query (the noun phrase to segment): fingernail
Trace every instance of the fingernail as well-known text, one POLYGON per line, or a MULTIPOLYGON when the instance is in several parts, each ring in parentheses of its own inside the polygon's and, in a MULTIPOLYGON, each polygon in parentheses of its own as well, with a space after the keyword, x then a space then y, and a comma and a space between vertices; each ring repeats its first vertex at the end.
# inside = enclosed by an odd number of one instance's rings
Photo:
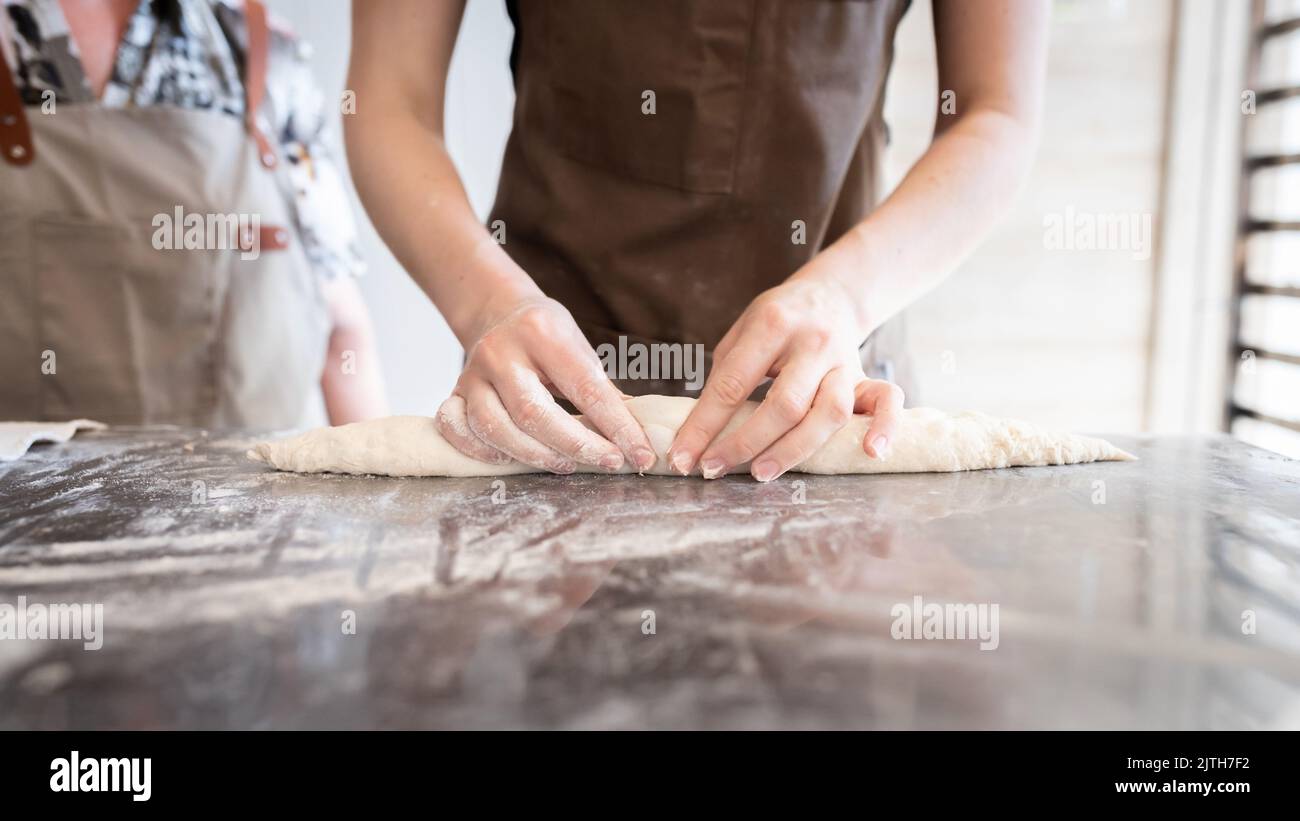
POLYGON ((763 460, 753 465, 753 475, 755 479, 761 482, 768 482, 777 477, 779 469, 777 463, 771 460, 763 460))
POLYGON ((554 471, 558 474, 572 474, 575 470, 575 464, 570 462, 565 462, 557 465, 554 471))
POLYGON ((680 474, 684 476, 689 474, 691 469, 691 458, 687 452, 680 451, 671 455, 670 460, 671 466, 680 474))
POLYGON ((637 466, 639 471, 643 472, 652 469, 656 463, 657 459, 656 454, 651 450, 647 448, 636 448, 633 453, 634 462, 637 466))
POLYGON ((724 473, 726 469, 725 463, 719 459, 705 459, 701 464, 701 469, 705 479, 715 479, 724 473))
POLYGON ((882 435, 875 437, 872 441, 872 446, 877 458, 884 460, 888 457, 889 441, 887 437, 882 435))
POLYGON ((602 468, 613 471, 621 468, 624 463, 624 457, 618 453, 609 454, 601 458, 599 463, 602 468))

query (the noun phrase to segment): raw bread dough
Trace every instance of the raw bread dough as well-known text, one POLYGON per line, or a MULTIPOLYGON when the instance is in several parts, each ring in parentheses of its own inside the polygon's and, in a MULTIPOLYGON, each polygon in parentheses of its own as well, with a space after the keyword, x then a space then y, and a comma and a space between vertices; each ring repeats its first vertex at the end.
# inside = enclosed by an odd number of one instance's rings
MULTIPOLYGON (((904 410, 887 459, 868 458, 861 445, 871 418, 858 414, 794 471, 816 474, 843 474, 945 472, 993 468, 1069 464, 1097 461, 1128 461, 1136 458, 1100 439, 1050 432, 1028 423, 991 417, 977 412, 950 414, 925 407, 904 410)), ((545 471, 516 462, 500 465, 486 464, 460 453, 442 438, 432 417, 398 416, 314 430, 287 440, 257 444, 247 455, 280 470, 306 473, 323 472, 401 476, 497 476, 545 471)), ((666 452, 696 399, 651 395, 626 400, 627 407, 644 428, 658 457, 650 475, 677 475, 667 464, 666 452)), ((731 431, 752 414, 758 403, 748 402, 725 429, 731 431)), ((607 472, 598 468, 579 466, 579 472, 607 472)), ((748 471, 748 465, 734 467, 733 473, 748 471)), ((626 465, 620 473, 636 472, 626 465)))
POLYGON ((65 422, 0 422, 0 462, 14 461, 26 453, 32 444, 40 442, 64 443, 72 438, 78 430, 87 429, 99 430, 107 427, 102 423, 84 418, 65 422))

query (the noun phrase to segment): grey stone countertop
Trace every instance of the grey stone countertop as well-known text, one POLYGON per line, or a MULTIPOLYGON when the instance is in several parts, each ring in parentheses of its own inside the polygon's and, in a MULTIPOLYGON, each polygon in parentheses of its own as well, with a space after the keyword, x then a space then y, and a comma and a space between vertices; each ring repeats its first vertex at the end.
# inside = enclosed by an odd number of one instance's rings
POLYGON ((0 608, 75 602, 103 606, 102 648, 74 640, 0 639, 0 728, 1300 728, 1300 463, 1224 438, 1111 438, 1142 457, 1138 462, 945 474, 821 477, 792 474, 764 486, 744 476, 720 480, 552 475, 480 479, 402 479, 278 474, 243 458, 255 436, 169 428, 119 428, 40 447, 0 469, 0 608), (983 638, 958 638, 963 624, 984 628, 983 638))

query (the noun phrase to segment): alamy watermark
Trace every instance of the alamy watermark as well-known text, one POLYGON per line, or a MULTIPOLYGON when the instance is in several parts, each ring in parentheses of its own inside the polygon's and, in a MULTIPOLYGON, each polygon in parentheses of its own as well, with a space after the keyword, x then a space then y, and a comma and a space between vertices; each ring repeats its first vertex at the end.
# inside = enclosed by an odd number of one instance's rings
POLYGON ((54 792, 124 792, 132 794, 132 800, 138 802, 148 801, 151 797, 151 758, 82 758, 77 750, 73 750, 67 758, 59 757, 51 761, 50 789, 54 792))
POLYGON ((86 650, 99 650, 103 644, 103 605, 80 603, 29 603, 26 596, 18 596, 16 604, 0 603, 0 640, 81 640, 86 650))
POLYGON ((1142 261, 1150 258, 1152 251, 1152 215, 1148 213, 1096 213, 1076 211, 1073 206, 1067 206, 1063 213, 1049 212, 1043 217, 1044 247, 1051 251, 1129 251, 1134 260, 1142 261))
POLYGON ((154 215, 151 224, 154 229, 152 245, 155 250, 239 250, 243 260, 255 260, 260 256, 261 234, 261 215, 244 213, 213 213, 185 212, 183 206, 177 205, 172 213, 159 213, 154 215))
POLYGON ((627 337, 619 335, 617 347, 611 343, 603 343, 595 349, 607 376, 612 380, 664 380, 683 381, 688 390, 698 390, 703 386, 705 352, 703 344, 628 342, 627 337))
POLYGON ((996 650, 1000 643, 999 622, 999 605, 993 604, 923 602, 922 596, 916 595, 910 603, 901 602, 891 607, 890 614, 894 619, 890 632, 894 640, 967 640, 980 639, 980 650, 996 650))

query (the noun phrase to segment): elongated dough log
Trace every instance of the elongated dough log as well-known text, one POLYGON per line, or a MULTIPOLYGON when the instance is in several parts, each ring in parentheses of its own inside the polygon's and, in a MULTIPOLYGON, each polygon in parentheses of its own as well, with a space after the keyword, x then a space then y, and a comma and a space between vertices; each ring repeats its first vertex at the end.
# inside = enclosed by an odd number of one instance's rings
MULTIPOLYGON (((816 474, 846 474, 944 472, 1010 467, 1070 464, 1097 461, 1128 461, 1136 458, 1101 439, 1049 432, 1029 423, 995 418, 976 412, 950 414, 926 407, 904 410, 887 459, 868 458, 861 445, 871 417, 856 415, 795 471, 816 474)), ((286 440, 257 444, 247 455, 280 470, 305 473, 324 472, 397 476, 492 476, 544 472, 518 462, 493 466, 463 455, 442 438, 432 417, 397 416, 312 431, 286 440)), ((650 475, 679 475, 668 467, 665 454, 675 434, 693 406, 695 399, 646 395, 627 400, 627 407, 643 426, 659 458, 650 475)), ((726 429, 733 430, 752 414, 758 403, 748 402, 726 429)), ((579 466, 580 472, 606 472, 595 468, 579 466)), ((746 472, 748 466, 738 466, 732 473, 746 472)), ((620 472, 634 473, 629 466, 620 472)))

